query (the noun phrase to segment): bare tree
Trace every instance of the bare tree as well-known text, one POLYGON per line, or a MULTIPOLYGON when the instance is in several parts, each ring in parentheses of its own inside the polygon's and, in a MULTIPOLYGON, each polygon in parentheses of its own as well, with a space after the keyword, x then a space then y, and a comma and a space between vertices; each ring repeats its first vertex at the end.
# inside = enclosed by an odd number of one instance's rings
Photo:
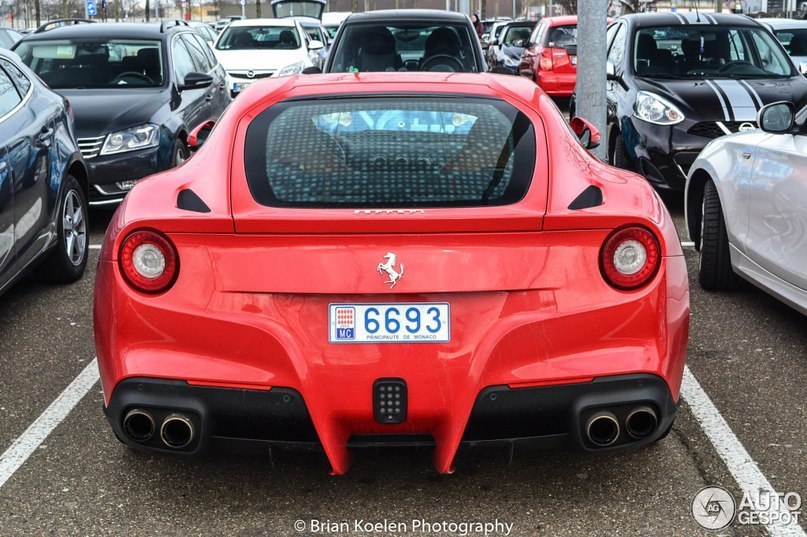
POLYGON ((41 9, 40 0, 34 0, 35 9, 36 25, 38 27, 40 26, 41 22, 41 17, 40 13, 41 9))
POLYGON ((257 18, 261 18, 262 17, 261 6, 261 2, 260 0, 256 0, 256 16, 257 18))
POLYGON ((487 0, 481 0, 480 7, 480 19, 483 20, 486 18, 486 14, 487 0))
POLYGON ((617 4, 620 6, 622 14, 635 13, 639 13, 641 6, 639 0, 618 0, 617 4))
POLYGON ((351 11, 355 13, 358 12, 358 0, 351 0, 351 11))
POLYGON ((145 0, 145 18, 146 22, 150 22, 150 0, 145 0))
POLYGON ((565 13, 568 14, 573 15, 578 13, 578 0, 562 0, 558 2, 563 8, 565 13))

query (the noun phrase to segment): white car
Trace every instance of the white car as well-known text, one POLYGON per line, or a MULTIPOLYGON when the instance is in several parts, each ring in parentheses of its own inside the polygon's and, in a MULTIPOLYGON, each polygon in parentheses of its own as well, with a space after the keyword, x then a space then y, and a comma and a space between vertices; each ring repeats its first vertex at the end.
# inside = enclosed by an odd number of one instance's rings
POLYGON ((298 22, 290 18, 283 19, 251 19, 234 21, 226 27, 218 37, 213 48, 219 61, 227 73, 227 83, 233 97, 257 79, 272 77, 287 76, 300 73, 306 68, 316 65, 318 51, 324 46, 320 41, 310 40, 298 22))
POLYGON ((807 74, 807 20, 766 18, 756 19, 768 27, 782 44, 790 56, 798 70, 803 74, 807 74))
POLYGON ((351 12, 327 12, 322 14, 322 25, 326 31, 330 42, 332 43, 338 29, 345 19, 353 13, 351 12))
POLYGON ((807 316, 807 126, 807 107, 796 113, 792 103, 783 101, 765 106, 760 110, 757 120, 760 128, 720 137, 705 147, 691 167, 686 184, 685 204, 688 233, 700 252, 699 279, 706 290, 725 290, 734 287, 738 275, 807 316))

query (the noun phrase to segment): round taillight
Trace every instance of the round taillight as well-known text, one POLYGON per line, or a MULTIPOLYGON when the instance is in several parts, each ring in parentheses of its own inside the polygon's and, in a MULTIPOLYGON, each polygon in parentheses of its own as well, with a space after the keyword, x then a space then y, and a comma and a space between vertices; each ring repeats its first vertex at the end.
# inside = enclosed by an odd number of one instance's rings
POLYGON ((164 236, 154 231, 148 230, 140 230, 132 233, 122 242, 119 255, 119 264, 123 277, 134 289, 146 293, 154 294, 163 292, 172 286, 178 273, 179 266, 177 253, 171 242, 164 236))
POLYGON ((600 257, 600 263, 601 271, 606 282, 617 289, 632 290, 642 287, 650 281, 658 271, 661 261, 661 255, 658 240, 648 229, 641 227, 629 227, 614 231, 606 240, 601 250, 600 257))

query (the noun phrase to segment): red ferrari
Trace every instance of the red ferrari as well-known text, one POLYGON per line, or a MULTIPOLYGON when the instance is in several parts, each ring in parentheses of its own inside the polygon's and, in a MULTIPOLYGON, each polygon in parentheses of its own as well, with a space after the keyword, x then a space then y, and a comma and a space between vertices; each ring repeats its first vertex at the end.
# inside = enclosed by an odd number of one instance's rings
MULTIPOLYGON (((571 130, 550 99, 529 80, 499 75, 432 73, 353 73, 263 80, 248 88, 227 110, 197 153, 184 165, 138 183, 119 208, 104 238, 95 292, 95 335, 107 417, 117 437, 131 447, 186 454, 251 445, 322 447, 335 475, 347 472, 353 452, 368 446, 433 445, 436 470, 450 473, 459 447, 493 443, 561 446, 603 452, 645 445, 664 437, 676 415, 688 336, 689 298, 685 260, 672 220, 652 187, 640 176, 607 166, 586 152, 599 137, 587 122, 575 118, 571 130)), ((202 131, 190 134, 190 145, 198 145, 202 131)))

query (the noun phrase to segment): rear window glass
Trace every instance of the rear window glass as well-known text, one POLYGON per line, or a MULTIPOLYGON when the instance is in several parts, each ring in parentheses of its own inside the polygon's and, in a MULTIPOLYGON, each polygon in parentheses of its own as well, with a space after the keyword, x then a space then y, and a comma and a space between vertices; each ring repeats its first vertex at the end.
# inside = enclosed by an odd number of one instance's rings
POLYGON ((577 43, 577 25, 567 25, 563 26, 550 27, 546 34, 544 46, 561 48, 565 46, 576 45, 577 43))
POLYGON ((246 172, 250 189, 257 202, 269 206, 292 207, 444 207, 502 205, 516 202, 524 196, 531 180, 535 158, 535 136, 531 121, 517 109, 500 100, 473 98, 392 98, 381 97, 282 102, 269 108, 257 117, 248 128, 245 147, 246 172))

